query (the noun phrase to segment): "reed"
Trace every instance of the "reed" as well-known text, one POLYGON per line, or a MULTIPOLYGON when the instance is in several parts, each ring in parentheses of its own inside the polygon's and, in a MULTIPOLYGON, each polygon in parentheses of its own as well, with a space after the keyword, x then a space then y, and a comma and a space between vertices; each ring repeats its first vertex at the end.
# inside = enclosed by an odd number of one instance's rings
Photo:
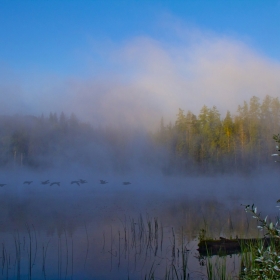
MULTIPOLYGON (((126 278, 131 279, 152 279, 187 280, 198 279, 196 274, 189 267, 189 260, 190 254, 188 238, 183 226, 179 230, 174 227, 164 227, 158 218, 140 214, 135 217, 131 217, 125 216, 119 225, 111 225, 107 233, 104 230, 100 237, 100 252, 105 255, 109 253, 107 260, 111 273, 114 273, 116 268, 119 271, 126 271, 126 278)), ((74 274, 74 242, 72 234, 70 238, 65 229, 58 237, 55 242, 51 237, 41 245, 42 253, 38 255, 38 238, 36 230, 34 226, 30 227, 26 225, 27 233, 23 237, 17 232, 13 235, 14 257, 12 262, 15 273, 16 279, 21 279, 26 270, 29 279, 37 279, 39 274, 35 274, 36 263, 41 262, 42 279, 46 279, 50 278, 46 270, 52 266, 48 266, 48 261, 55 259, 47 256, 51 254, 49 250, 50 247, 57 251, 57 257, 54 262, 57 270, 55 277, 58 279, 72 279, 78 276, 74 274), (54 246, 50 246, 54 241, 54 246)), ((240 261, 240 270, 238 275, 234 275, 229 269, 228 262, 230 258, 223 255, 211 256, 210 251, 205 258, 205 264, 204 275, 201 274, 201 279, 218 280, 228 280, 233 279, 252 280, 254 279, 247 271, 258 269, 258 264, 256 260, 267 251, 261 242, 257 244, 251 243, 241 244, 240 261), (263 248, 263 251, 257 252, 256 247, 263 248)), ((85 270, 91 257, 91 252, 89 249, 90 231, 85 224, 83 233, 86 244, 82 251, 83 255, 80 256, 81 265, 85 270)), ((8 252, 6 244, 2 242, 1 264, 2 262, 2 277, 8 279, 10 272, 11 254, 8 252)), ((278 250, 277 243, 271 243, 269 251, 271 254, 278 250)), ((200 240, 204 238, 208 235, 206 230, 201 230, 199 236, 200 240)), ((233 230, 233 223, 231 218, 228 223, 233 230)), ((208 223, 205 219, 206 227, 208 223)))

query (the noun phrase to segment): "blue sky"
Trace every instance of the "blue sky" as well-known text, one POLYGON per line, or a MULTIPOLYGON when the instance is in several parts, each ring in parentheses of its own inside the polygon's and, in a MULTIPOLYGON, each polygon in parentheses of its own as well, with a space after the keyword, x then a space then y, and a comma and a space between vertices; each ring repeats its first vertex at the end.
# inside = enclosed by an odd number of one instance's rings
MULTIPOLYGON (((205 91, 205 105, 211 106, 217 103, 221 110, 223 106, 235 105, 255 93, 261 98, 266 94, 277 95, 277 78, 280 62, 280 1, 243 0, 227 1, 187 1, 147 1, 123 0, 83 1, 60 1, 0 0, 0 102, 2 99, 2 112, 39 113, 54 110, 74 111, 88 119, 103 119, 105 110, 112 112, 112 116, 121 115, 124 106, 134 105, 141 113, 144 106, 148 116, 150 111, 157 111, 156 117, 166 114, 170 116, 176 114, 175 109, 184 103, 183 109, 197 110, 202 107, 201 94, 205 91), (206 77, 222 66, 228 70, 228 76, 221 78, 221 87, 216 86, 210 87, 206 77), (245 81, 238 76, 239 68, 251 73, 245 81), (91 110, 86 107, 91 103, 97 104, 96 114, 84 113, 91 110), (229 97, 221 96, 221 92, 229 92, 231 103, 222 103, 229 97), (259 77, 265 77, 264 83, 254 85, 254 78, 259 81, 259 77), (200 88, 204 82, 206 88, 200 88), (263 93, 257 90, 263 88, 263 93), (200 100, 195 99, 200 94, 200 100), (115 104, 107 107, 108 103, 115 104), (234 84, 234 91, 230 90, 234 84)), ((223 70, 210 79, 219 85, 218 75, 225 75, 223 70)), ((121 119, 129 119, 134 109, 121 119)))
POLYGON ((171 38, 164 31, 163 22, 168 15, 173 16, 176 20, 184 22, 185 25, 211 31, 221 35, 232 36, 245 41, 257 50, 274 59, 280 60, 279 48, 280 32, 280 1, 260 1, 256 0, 246 1, 193 1, 149 1, 141 0, 114 1, 110 0, 100 1, 53 1, 34 1, 23 0, 16 1, 0 0, 0 22, 2 27, 0 31, 1 44, 0 49, 0 58, 2 62, 6 63, 16 69, 23 69, 35 64, 40 69, 59 71, 63 73, 69 72, 69 68, 75 73, 76 60, 79 52, 87 51, 92 48, 92 42, 109 42, 117 44, 136 36, 149 36, 161 40, 165 40, 171 38))

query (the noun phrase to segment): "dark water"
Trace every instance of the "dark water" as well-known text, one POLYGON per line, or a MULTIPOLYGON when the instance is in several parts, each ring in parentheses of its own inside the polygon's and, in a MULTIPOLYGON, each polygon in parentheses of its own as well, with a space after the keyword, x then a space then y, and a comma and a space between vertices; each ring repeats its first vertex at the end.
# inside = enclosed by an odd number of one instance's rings
MULTIPOLYGON (((146 279, 150 279, 153 275, 162 280, 167 273, 171 279, 176 279, 177 275, 189 275, 189 279, 207 279, 205 259, 201 259, 197 250, 198 235, 201 229, 206 229, 206 235, 213 238, 226 237, 248 237, 257 236, 256 223, 245 213, 243 205, 255 203, 264 214, 269 214, 273 217, 278 214, 275 207, 276 201, 280 197, 278 173, 269 172, 247 176, 179 177, 168 177, 158 174, 131 174, 127 175, 95 174, 89 170, 69 170, 57 172, 32 173, 22 170, 1 172, 1 183, 7 183, 0 191, 0 279, 146 279), (60 186, 41 185, 41 181, 60 181, 60 186), (69 182, 81 178, 88 182, 78 186, 69 182), (32 185, 22 184, 26 180, 33 180, 32 185), (108 184, 100 184, 99 179, 107 180, 108 184), (131 185, 123 185, 123 181, 130 181, 131 185)), ((238 274, 240 267, 239 257, 235 255, 225 259, 230 274, 238 274)))

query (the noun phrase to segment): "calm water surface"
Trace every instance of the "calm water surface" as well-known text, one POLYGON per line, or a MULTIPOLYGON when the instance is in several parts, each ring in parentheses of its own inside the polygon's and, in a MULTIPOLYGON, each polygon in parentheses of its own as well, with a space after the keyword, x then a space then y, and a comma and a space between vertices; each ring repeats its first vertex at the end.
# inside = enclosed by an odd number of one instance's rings
MULTIPOLYGON (((241 204, 250 204, 255 203, 264 214, 277 215, 276 200, 280 198, 279 183, 280 174, 271 172, 241 176, 185 177, 168 177, 158 174, 143 173, 126 175, 96 174, 89 171, 78 172, 74 170, 62 172, 34 173, 19 170, 1 173, 1 183, 8 184, 1 188, 0 203, 0 279, 146 279, 155 275, 157 279, 164 279, 165 273, 177 280, 176 273, 180 275, 189 274, 189 279, 207 279, 205 261, 197 251, 198 236, 201 229, 206 229, 206 235, 213 238, 226 237, 250 237, 258 235, 255 222, 245 212, 241 204), (48 179, 52 182, 60 180, 60 186, 44 185, 40 182, 48 179), (69 182, 82 178, 88 182, 79 186, 69 182), (26 180, 34 180, 30 185, 22 184, 26 180), (107 180, 108 184, 100 184, 99 179, 107 180), (123 185, 123 181, 130 181, 131 185, 123 185), (187 263, 187 270, 183 271, 184 263, 187 263)), ((229 273, 238 275, 240 267, 239 255, 227 257, 229 273)))

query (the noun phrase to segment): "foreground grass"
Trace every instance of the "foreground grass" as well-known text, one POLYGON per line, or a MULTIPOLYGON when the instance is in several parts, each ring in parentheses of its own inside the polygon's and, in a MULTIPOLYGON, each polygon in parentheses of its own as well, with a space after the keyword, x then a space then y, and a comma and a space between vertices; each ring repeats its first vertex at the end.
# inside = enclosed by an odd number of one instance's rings
MULTIPOLYGON (((209 251, 205 254, 200 254, 198 260, 203 268, 197 272, 190 264, 190 256, 194 253, 183 227, 177 231, 170 227, 166 227, 155 217, 146 216, 128 217, 121 221, 121 228, 110 229, 110 234, 103 233, 103 240, 98 247, 104 253, 112 271, 127 271, 127 279, 138 279, 191 280, 195 279, 206 280, 229 280, 238 279, 242 280, 265 279, 280 279, 280 271, 279 267, 280 259, 279 232, 278 221, 274 223, 262 218, 254 206, 246 206, 246 211, 252 214, 258 223, 258 228, 264 231, 264 235, 273 240, 269 244, 261 239, 257 242, 241 242, 241 251, 238 255, 235 251, 232 256, 227 256, 222 252, 212 256, 213 252, 209 251)), ((73 279, 76 275, 72 268, 77 266, 73 261, 74 256, 73 249, 73 238, 64 233, 53 247, 57 250, 57 255, 51 253, 50 259, 47 255, 50 241, 42 243, 38 240, 35 228, 27 226, 27 238, 17 233, 13 235, 13 247, 9 248, 16 253, 7 251, 8 245, 2 244, 2 278, 11 279, 12 275, 22 279, 23 271, 31 279, 47 279, 47 272, 51 273, 46 267, 50 268, 46 261, 57 258, 57 273, 60 279, 65 274, 65 279, 73 279), (39 266, 43 267, 41 275, 35 270, 39 266)), ((87 228, 85 225, 87 245, 85 256, 84 267, 90 262, 88 250, 89 245, 87 228)), ((203 239, 207 237, 206 232, 201 230, 199 238, 203 239)))
POLYGON ((257 212, 257 207, 247 205, 245 208, 246 212, 251 213, 253 218, 257 220, 259 230, 263 231, 265 236, 271 238, 272 242, 267 246, 262 242, 250 248, 244 248, 243 256, 242 260, 244 268, 243 267, 242 279, 246 280, 257 279, 264 279, 262 280, 271 279, 280 279, 280 236, 279 217, 276 218, 276 222, 269 221, 267 216, 264 218, 262 218, 261 214, 257 212))

